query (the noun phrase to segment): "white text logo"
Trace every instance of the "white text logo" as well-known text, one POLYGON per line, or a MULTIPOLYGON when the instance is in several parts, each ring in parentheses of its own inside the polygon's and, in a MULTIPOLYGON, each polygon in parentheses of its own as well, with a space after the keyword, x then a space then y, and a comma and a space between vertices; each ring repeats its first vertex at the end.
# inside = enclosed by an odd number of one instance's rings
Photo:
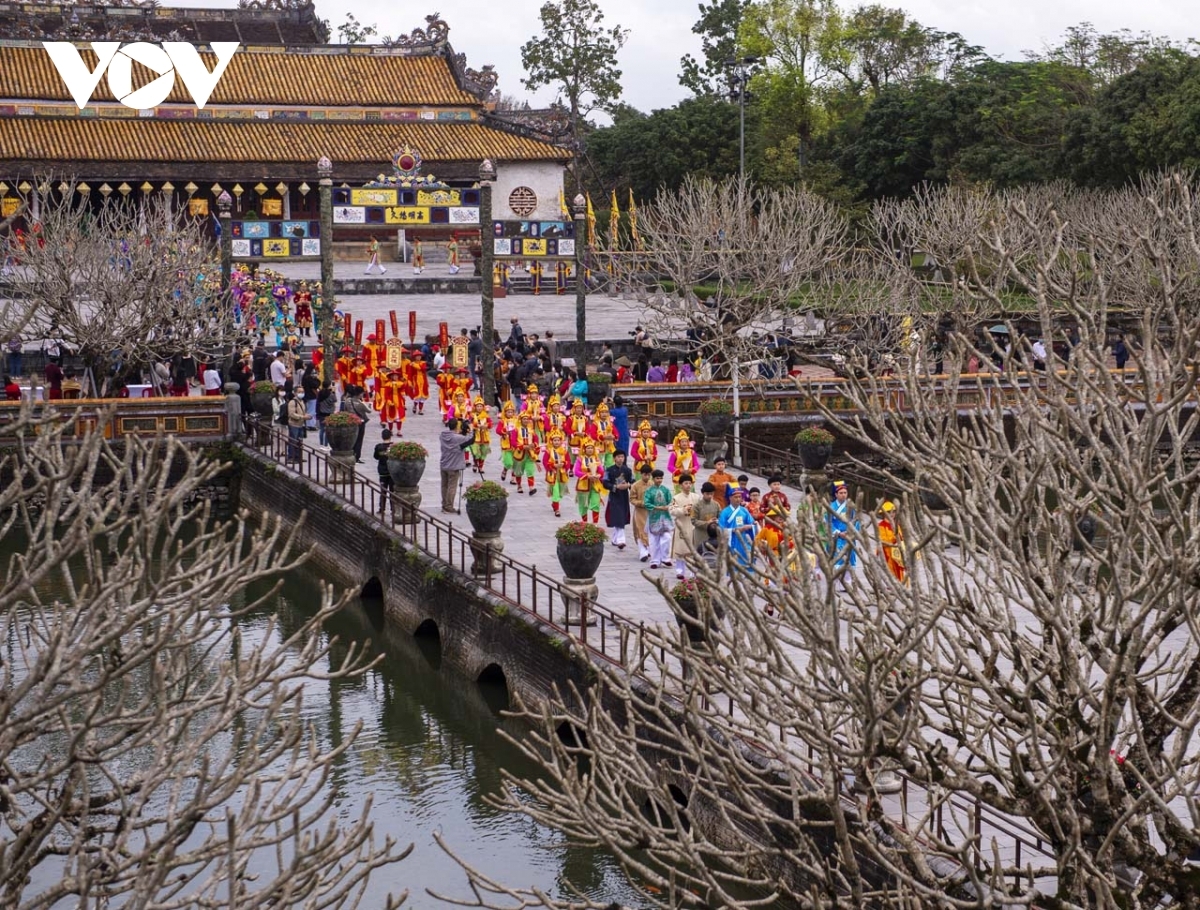
POLYGON ((89 102, 101 77, 107 72, 110 91, 121 104, 133 109, 147 109, 162 103, 173 89, 177 72, 198 108, 203 109, 238 47, 240 42, 211 42, 211 48, 218 61, 212 72, 208 70, 195 47, 185 42, 163 42, 160 46, 143 42, 122 45, 118 42, 90 42, 98 61, 95 70, 89 71, 77 48, 71 42, 42 42, 78 108, 83 109, 89 102), (136 62, 159 76, 137 90, 133 89, 132 65, 136 62))

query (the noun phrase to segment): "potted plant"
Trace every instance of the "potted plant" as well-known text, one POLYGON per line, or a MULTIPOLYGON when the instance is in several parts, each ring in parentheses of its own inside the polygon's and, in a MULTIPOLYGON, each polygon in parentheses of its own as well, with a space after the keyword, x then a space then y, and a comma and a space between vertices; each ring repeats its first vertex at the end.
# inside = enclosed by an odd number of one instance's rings
POLYGON ((394 444, 387 449, 387 467, 394 484, 397 488, 412 488, 418 485, 425 469, 428 452, 420 443, 406 441, 394 444))
POLYGON ((269 420, 273 414, 272 405, 278 394, 278 385, 268 380, 256 380, 250 384, 249 391, 252 409, 261 417, 269 420))
POLYGON ((569 579, 590 579, 594 577, 604 555, 604 545, 608 535, 596 525, 581 521, 573 521, 560 526, 556 531, 557 555, 565 577, 569 579))
MULTIPOLYGON (((679 609, 676 620, 680 625, 685 627, 689 641, 693 644, 700 644, 707 641, 707 629, 702 619, 703 604, 707 599, 707 593, 695 578, 689 578, 679 582, 670 590, 669 595, 679 609)), ((713 604, 713 616, 718 619, 723 615, 723 609, 713 604)))
POLYGON ((834 437, 832 433, 820 426, 810 426, 802 429, 796 434, 794 438, 802 463, 807 470, 818 471, 823 469, 831 456, 834 437))
POLYGON ((595 407, 605 400, 610 395, 612 376, 607 373, 590 373, 586 376, 588 387, 587 400, 589 407, 595 407))
POLYGON ((338 411, 326 417, 325 422, 326 437, 333 455, 343 455, 352 454, 359 428, 364 423, 358 415, 345 411, 338 411))
POLYGON ((699 407, 698 412, 706 439, 720 440, 731 430, 733 421, 733 411, 732 404, 724 399, 706 399, 699 407))
POLYGON ((508 493, 504 486, 493 481, 479 481, 468 487, 464 495, 467 516, 476 534, 493 534, 498 533, 506 516, 508 493))

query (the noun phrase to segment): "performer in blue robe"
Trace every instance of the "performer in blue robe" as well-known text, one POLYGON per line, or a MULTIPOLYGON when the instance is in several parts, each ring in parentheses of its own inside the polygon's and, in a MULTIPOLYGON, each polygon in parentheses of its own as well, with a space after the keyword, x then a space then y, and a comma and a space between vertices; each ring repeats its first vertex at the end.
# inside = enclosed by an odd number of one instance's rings
POLYGON ((718 524, 720 528, 729 532, 729 546, 738 565, 745 569, 749 569, 753 561, 753 544, 756 528, 753 517, 743 504, 743 491, 739 488, 734 488, 731 492, 730 502, 722 511, 718 519, 718 524))
POLYGON ((850 567, 857 566, 857 558, 852 541, 848 538, 851 527, 856 531, 860 529, 854 505, 850 500, 847 486, 844 481, 836 481, 833 485, 833 497, 826 517, 830 532, 831 555, 835 557, 835 568, 841 567, 847 560, 850 567))

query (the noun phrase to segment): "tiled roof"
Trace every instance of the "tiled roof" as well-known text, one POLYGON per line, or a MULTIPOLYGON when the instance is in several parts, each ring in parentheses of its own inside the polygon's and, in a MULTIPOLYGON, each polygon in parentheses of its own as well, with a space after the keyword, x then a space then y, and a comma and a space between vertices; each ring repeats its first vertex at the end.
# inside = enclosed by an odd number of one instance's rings
MULTIPOLYGON (((478 106, 479 100, 458 85, 446 59, 439 55, 322 54, 250 51, 242 49, 236 53, 209 100, 209 104, 254 104, 336 106, 478 106)), ((0 46, 0 99, 39 100, 71 100, 66 87, 43 47, 0 46)), ((191 100, 179 79, 167 101, 187 103, 191 100)), ((100 80, 93 97, 95 101, 113 101, 106 79, 100 80)), ((154 74, 142 69, 142 79, 137 78, 139 67, 135 65, 135 87, 151 80, 154 74)), ((80 50, 90 70, 97 62, 90 48, 80 50)), ((216 57, 201 54, 211 71, 216 57)))
POLYGON ((569 153, 555 146, 495 129, 478 122, 347 123, 328 122, 318 123, 183 121, 145 119, 111 120, 82 118, 0 117, 0 154, 3 158, 67 163, 100 162, 313 162, 325 154, 337 163, 368 162, 387 163, 399 147, 419 148, 426 161, 478 161, 487 156, 502 160, 531 160, 566 159, 569 153))

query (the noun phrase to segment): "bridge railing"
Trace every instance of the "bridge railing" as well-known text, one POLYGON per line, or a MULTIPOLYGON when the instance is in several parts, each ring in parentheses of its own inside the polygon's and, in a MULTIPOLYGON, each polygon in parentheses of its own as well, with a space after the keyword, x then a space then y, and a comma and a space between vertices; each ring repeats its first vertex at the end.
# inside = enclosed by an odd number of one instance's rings
POLYGON ((567 638, 574 636, 593 657, 626 667, 636 664, 639 652, 644 654, 643 624, 622 616, 596 601, 567 590, 554 576, 471 539, 470 528, 437 518, 422 510, 409 508, 374 481, 357 474, 353 466, 338 462, 329 453, 289 437, 285 428, 251 420, 249 441, 242 444, 295 471, 351 505, 393 528, 401 537, 448 566, 471 577, 489 593, 546 624, 567 638), (568 621, 568 603, 577 604, 581 622, 568 621))

